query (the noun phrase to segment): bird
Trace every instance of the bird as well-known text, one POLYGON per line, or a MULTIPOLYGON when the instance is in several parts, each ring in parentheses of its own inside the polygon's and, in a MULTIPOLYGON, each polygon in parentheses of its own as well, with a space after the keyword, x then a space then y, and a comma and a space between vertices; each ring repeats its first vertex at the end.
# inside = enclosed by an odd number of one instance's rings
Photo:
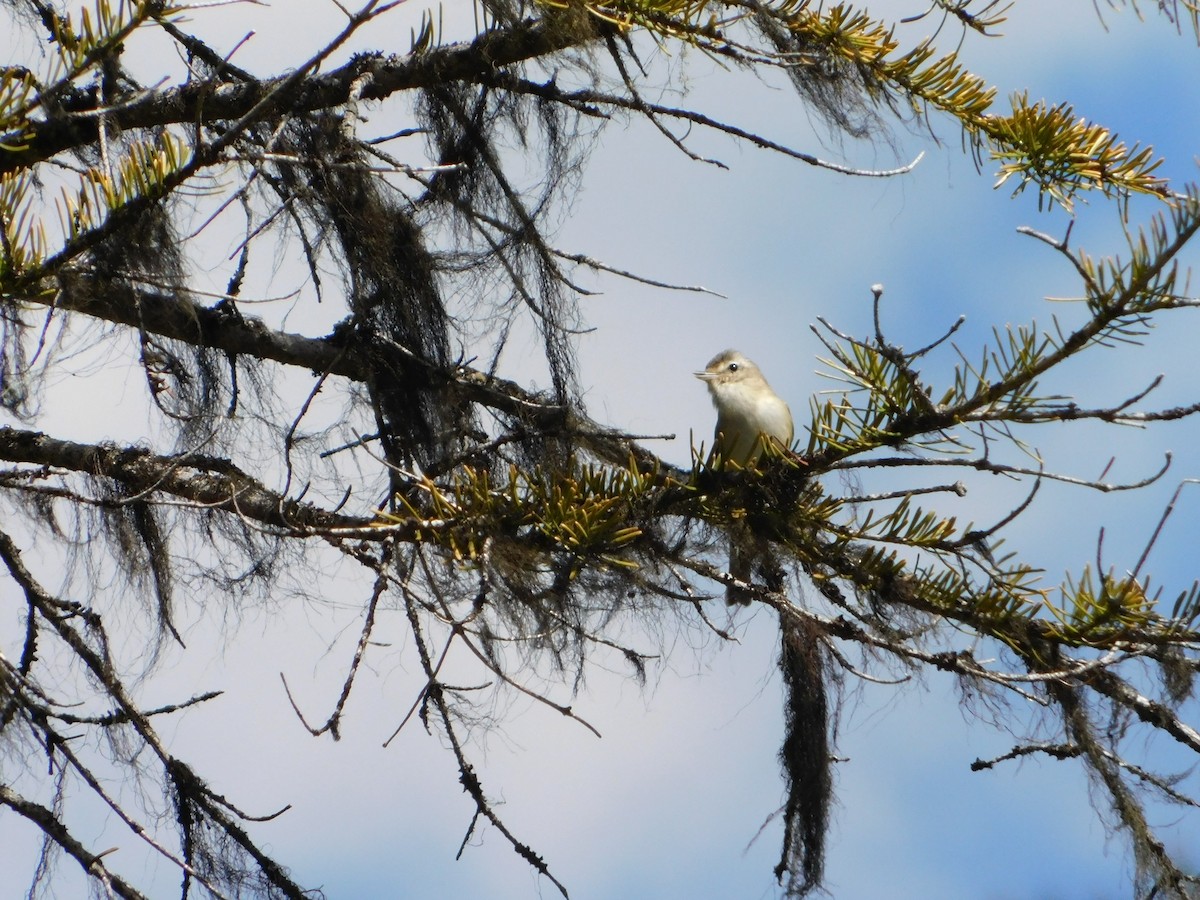
POLYGON ((786 449, 791 445, 794 429, 791 411, 787 404, 771 387, 756 364, 738 351, 730 349, 722 352, 710 360, 703 371, 694 373, 696 377, 706 383, 717 412, 714 449, 724 460, 734 462, 743 467, 753 465, 762 454, 765 440, 771 440, 786 449))
MULTIPOLYGON (((717 413, 713 452, 722 459, 742 467, 752 466, 757 462, 769 441, 784 450, 790 448, 794 431, 792 414, 787 404, 771 387, 756 364, 738 351, 730 349, 716 355, 696 377, 705 382, 717 413)), ((752 575, 755 562, 768 554, 768 548, 756 542, 746 526, 736 524, 730 528, 729 574, 739 581, 748 582, 752 575)), ((726 601, 729 606, 749 604, 751 597, 742 589, 729 584, 726 591, 726 601)))

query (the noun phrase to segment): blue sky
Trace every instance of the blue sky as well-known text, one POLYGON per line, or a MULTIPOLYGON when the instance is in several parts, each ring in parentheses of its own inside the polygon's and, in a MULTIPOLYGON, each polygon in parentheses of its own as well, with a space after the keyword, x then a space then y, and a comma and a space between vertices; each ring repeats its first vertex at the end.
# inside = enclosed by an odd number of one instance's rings
MULTIPOLYGON (((839 144, 818 132, 790 90, 688 55, 671 63, 690 72, 689 104, 830 160, 886 169, 926 152, 913 174, 892 180, 854 179, 697 134, 697 148, 728 163, 729 172, 688 162, 643 122, 605 128, 558 244, 651 276, 710 287, 728 298, 657 291, 607 278, 580 309, 595 332, 579 339, 582 379, 593 416, 634 432, 677 434, 654 448, 673 463, 688 460, 688 434, 707 441, 714 417, 705 392, 690 374, 721 348, 734 346, 756 359, 803 424, 810 395, 834 385, 815 376, 820 348, 808 327, 819 315, 855 334, 870 322, 870 284, 885 284, 885 320, 898 342, 916 347, 967 315, 959 346, 972 350, 997 326, 1072 312, 1042 299, 1073 292, 1071 273, 1050 250, 1014 232, 1022 224, 1060 234, 1066 218, 992 188, 993 165, 976 173, 951 122, 933 120, 940 146, 918 129, 865 145, 839 144)), ((783 797, 775 759, 782 732, 774 621, 767 614, 739 613, 736 646, 722 646, 698 629, 685 629, 642 691, 618 661, 600 658, 574 708, 602 732, 603 740, 543 709, 514 699, 498 732, 479 736, 472 755, 512 831, 542 854, 576 900, 773 897, 778 822, 755 834, 783 797)), ((280 820, 253 829, 306 882, 334 897, 555 897, 554 886, 538 880, 495 832, 484 829, 457 863, 453 858, 471 813, 449 753, 412 723, 387 750, 381 747, 422 684, 411 650, 379 655, 354 697, 344 741, 311 740, 296 723, 279 685, 279 672, 318 719, 336 694, 362 593, 345 585, 354 575, 336 569, 319 588, 331 602, 248 612, 229 638, 218 637, 223 616, 194 599, 189 646, 146 694, 225 689, 225 698, 180 717, 168 732, 219 790, 257 813, 294 803, 280 820)), ((1121 839, 1106 840, 1078 766, 1028 761, 973 775, 970 761, 1008 751, 1015 739, 960 711, 954 684, 934 674, 900 687, 863 684, 844 712, 826 885, 833 897, 1098 898, 1128 896, 1129 863, 1121 839)), ((1200 140, 1200 48, 1158 20, 1105 10, 1106 32, 1090 0, 1016 5, 999 41, 966 37, 962 60, 1001 89, 1074 104, 1077 112, 1163 151, 1172 178, 1193 179, 1200 140)), ((1121 477, 1142 477, 1169 448, 1178 454, 1174 478, 1138 496, 1098 496, 1051 487, 1013 537, 1014 548, 1044 562, 1051 580, 1093 558, 1098 527, 1107 526, 1106 560, 1129 568, 1179 478, 1200 476, 1195 427, 1186 423, 1153 431, 1048 430, 1042 449, 1062 470, 1095 475, 1115 453, 1121 477)), ((338 20, 329 3, 283 3, 196 11, 193 26, 223 47, 252 27, 259 32, 237 61, 261 70, 298 64, 338 20), (306 26, 284 43, 272 29, 301 20, 306 26)), ((1138 350, 1099 354, 1071 386, 1102 400, 1163 370, 1171 375, 1163 397, 1195 399, 1191 313, 1182 313, 1138 350)), ((1186 494, 1152 561, 1172 588, 1191 582, 1199 497, 1186 494)), ((1077 235, 1096 253, 1118 250, 1115 212, 1098 201, 1080 209, 1077 235)), ((1008 489, 979 479, 954 513, 981 521, 1012 504, 1008 489)), ((82 432, 113 428, 106 411, 75 407, 57 425, 82 432)), ((16 896, 28 873, 0 866, 0 898, 16 896)), ((918 2, 869 4, 881 19, 920 11, 918 2)), ((403 647, 403 620, 383 621, 380 635, 403 647)), ((927 21, 899 29, 902 41, 912 44, 934 26, 927 21)), ((519 343, 505 364, 514 377, 538 377, 523 369, 519 343)), ((0 845, 14 833, 13 823, 0 816, 0 845)), ((165 867, 157 866, 164 892, 177 882, 165 867)), ((97 813, 96 834, 120 834, 97 813)), ((630 633, 632 643, 653 649, 656 638, 630 633)), ((948 50, 959 36, 948 26, 939 39, 948 50)), ((407 24, 393 47, 407 48, 407 24)))

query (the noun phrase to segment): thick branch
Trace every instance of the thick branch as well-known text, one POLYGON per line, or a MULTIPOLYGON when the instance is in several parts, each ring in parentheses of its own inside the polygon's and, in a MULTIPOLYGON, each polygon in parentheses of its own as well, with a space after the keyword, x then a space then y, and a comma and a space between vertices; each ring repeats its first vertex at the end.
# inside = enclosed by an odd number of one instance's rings
POLYGON ((145 449, 80 443, 52 438, 42 433, 3 427, 0 431, 0 458, 13 462, 42 465, 116 479, 136 494, 158 491, 174 495, 205 507, 232 512, 271 526, 290 530, 321 531, 337 528, 361 528, 368 524, 365 520, 326 511, 312 505, 292 500, 266 488, 227 461, 198 455, 160 456, 145 449))
POLYGON ((258 318, 232 314, 222 306, 206 307, 181 295, 136 288, 117 282, 107 282, 101 287, 89 276, 69 275, 64 278, 61 292, 52 297, 28 296, 26 300, 48 304, 193 345, 304 368, 323 374, 341 375, 357 381, 365 381, 368 373, 361 354, 347 353, 345 341, 333 336, 316 338, 294 333, 271 330, 258 318))
MULTIPOLYGON (((358 95, 363 100, 379 100, 401 91, 467 80, 525 60, 541 58, 596 37, 584 29, 561 28, 528 19, 511 27, 486 32, 473 41, 400 56, 359 55, 337 70, 304 78, 291 90, 277 94, 260 118, 334 108, 348 102, 356 85, 368 84, 358 95)), ((191 81, 176 87, 144 92, 136 102, 115 105, 104 117, 109 127, 126 130, 175 124, 237 120, 246 114, 291 76, 286 75, 277 79, 232 83, 219 80, 191 81)), ((81 107, 86 96, 87 108, 60 117, 34 122, 19 147, 0 147, 0 174, 27 168, 68 150, 96 145, 101 118, 95 116, 90 94, 81 94, 81 107)))
MULTIPOLYGON (((260 320, 246 315, 232 315, 220 306, 205 307, 182 295, 106 283, 101 290, 89 276, 73 275, 65 277, 58 295, 27 295, 24 301, 51 305, 201 347, 273 361, 323 374, 338 375, 360 382, 368 381, 367 354, 348 352, 351 342, 348 330, 317 338, 270 329, 260 320)), ((643 470, 667 470, 663 462, 626 436, 509 381, 461 365, 454 370, 437 374, 453 379, 461 400, 481 405, 514 418, 545 434, 573 434, 582 446, 606 461, 624 467, 632 456, 643 470)))

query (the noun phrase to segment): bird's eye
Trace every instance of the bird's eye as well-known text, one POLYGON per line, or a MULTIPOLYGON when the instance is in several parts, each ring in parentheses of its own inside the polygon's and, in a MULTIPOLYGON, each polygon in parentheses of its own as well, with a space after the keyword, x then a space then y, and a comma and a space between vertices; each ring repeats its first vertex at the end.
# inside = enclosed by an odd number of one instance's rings
POLYGON ((734 372, 738 371, 739 367, 738 363, 731 363, 728 367, 729 372, 734 372))

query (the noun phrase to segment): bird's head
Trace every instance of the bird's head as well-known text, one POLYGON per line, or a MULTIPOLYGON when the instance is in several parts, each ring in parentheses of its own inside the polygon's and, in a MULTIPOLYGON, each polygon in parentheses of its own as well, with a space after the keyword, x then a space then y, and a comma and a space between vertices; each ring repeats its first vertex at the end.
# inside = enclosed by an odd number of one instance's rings
POLYGON ((704 370, 694 373, 697 378, 705 382, 710 390, 715 396, 734 386, 755 384, 763 381, 763 376, 757 366, 740 352, 732 349, 722 352, 709 361, 704 370))

